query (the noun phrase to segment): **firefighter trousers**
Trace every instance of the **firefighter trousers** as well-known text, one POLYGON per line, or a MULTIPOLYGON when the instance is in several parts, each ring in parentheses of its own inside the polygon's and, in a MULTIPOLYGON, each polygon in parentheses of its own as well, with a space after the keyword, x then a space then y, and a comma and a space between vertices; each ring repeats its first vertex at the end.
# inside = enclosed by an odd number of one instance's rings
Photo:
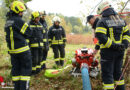
POLYGON ((17 54, 11 54, 11 60, 12 68, 11 72, 12 76, 12 80, 14 84, 14 90, 29 90, 29 87, 30 77, 32 69, 31 70, 32 66, 32 62, 31 53, 29 49, 28 51, 17 54))
POLYGON ((46 59, 48 54, 48 50, 43 50, 43 57, 41 63, 41 69, 45 69, 46 67, 46 59))
POLYGON ((40 72, 41 71, 41 67, 42 55, 43 51, 42 48, 31 48, 32 58, 32 75, 34 75, 40 72))
POLYGON ((60 65, 63 66, 64 65, 65 51, 64 45, 52 45, 53 53, 54 53, 54 57, 56 65, 60 65), (59 56, 59 52, 60 54, 60 59, 59 56))
POLYGON ((101 68, 102 74, 103 86, 104 90, 114 90, 114 85, 117 85, 116 90, 125 90, 124 81, 123 77, 121 77, 122 72, 121 70, 123 62, 123 60, 124 52, 113 52, 115 53, 107 52, 108 53, 104 52, 102 53, 101 54, 101 68))

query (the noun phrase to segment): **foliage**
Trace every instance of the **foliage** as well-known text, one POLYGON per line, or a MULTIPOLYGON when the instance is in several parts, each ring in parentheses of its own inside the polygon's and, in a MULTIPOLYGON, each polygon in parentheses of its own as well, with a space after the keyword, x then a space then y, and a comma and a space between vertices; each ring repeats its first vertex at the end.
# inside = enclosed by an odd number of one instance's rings
MULTIPOLYGON (((9 7, 12 2, 15 1, 20 1, 18 0, 4 0, 4 1, 6 5, 6 7, 9 7)), ((31 0, 19 0, 25 3, 29 1, 33 1, 31 0)))

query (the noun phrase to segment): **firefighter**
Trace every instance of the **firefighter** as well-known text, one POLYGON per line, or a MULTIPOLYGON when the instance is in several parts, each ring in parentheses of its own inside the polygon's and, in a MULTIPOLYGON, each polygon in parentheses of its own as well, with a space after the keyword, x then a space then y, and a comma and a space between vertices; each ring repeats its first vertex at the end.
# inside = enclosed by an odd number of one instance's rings
POLYGON ((26 10, 26 6, 22 2, 18 1, 14 1, 10 6, 10 10, 7 14, 7 20, 5 25, 6 39, 7 45, 9 49, 9 51, 8 51, 11 57, 11 61, 12 67, 11 72, 12 76, 12 80, 14 84, 14 90, 29 90, 29 86, 31 71, 32 61, 31 56, 31 52, 29 46, 26 41, 27 40, 25 39, 30 37, 32 32, 31 31, 27 23, 25 23, 22 19, 23 12, 26 10))
POLYGON ((32 36, 29 41, 31 42, 29 43, 31 48, 32 58, 32 75, 34 75, 40 72, 41 70, 41 64, 40 64, 42 60, 43 48, 44 43, 43 42, 43 32, 44 32, 42 24, 39 22, 40 18, 40 13, 36 11, 34 12, 32 12, 31 17, 31 21, 30 19, 29 25, 32 31, 33 31, 32 36))
POLYGON ((95 42, 96 46, 95 47, 94 54, 95 56, 100 48, 100 46, 96 37, 95 38, 95 34, 96 26, 99 20, 99 18, 93 15, 89 15, 88 17, 87 15, 87 22, 92 26, 93 32, 93 37, 94 35, 93 41, 95 42), (96 43, 95 41, 96 39, 96 43))
POLYGON ((59 66, 63 66, 64 64, 65 54, 65 50, 66 36, 65 31, 63 27, 59 25, 61 21, 59 17, 57 16, 55 16, 52 21, 53 23, 53 27, 52 25, 49 29, 48 35, 49 43, 53 50, 54 54, 54 59, 56 64, 56 68, 59 66), (60 59, 59 56, 59 51, 60 53, 60 59))
POLYGON ((46 14, 45 10, 44 12, 41 12, 41 15, 40 22, 43 26, 44 30, 44 36, 43 40, 44 44, 43 51, 43 58, 41 64, 41 69, 46 69, 46 63, 45 65, 46 61, 46 60, 49 48, 48 35, 48 27, 45 19, 46 15, 46 14))
POLYGON ((100 46, 101 65, 102 77, 103 82, 103 86, 104 90, 125 90, 124 80, 122 74, 121 70, 123 61, 124 52, 127 48, 130 41, 130 33, 128 29, 128 27, 124 20, 119 17, 118 15, 108 2, 106 1, 107 2, 103 2, 98 8, 97 13, 101 15, 101 20, 99 20, 96 29, 96 37, 98 38, 100 46), (116 89, 114 89, 114 84, 117 85, 116 89))

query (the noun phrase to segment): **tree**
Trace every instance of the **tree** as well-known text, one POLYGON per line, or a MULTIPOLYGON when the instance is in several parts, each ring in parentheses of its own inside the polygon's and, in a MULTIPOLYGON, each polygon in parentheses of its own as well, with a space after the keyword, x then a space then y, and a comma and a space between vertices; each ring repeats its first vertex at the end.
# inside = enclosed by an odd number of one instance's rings
POLYGON ((20 1, 25 3, 29 1, 33 1, 31 0, 4 0, 4 1, 6 5, 6 7, 9 7, 12 2, 15 1, 20 1))

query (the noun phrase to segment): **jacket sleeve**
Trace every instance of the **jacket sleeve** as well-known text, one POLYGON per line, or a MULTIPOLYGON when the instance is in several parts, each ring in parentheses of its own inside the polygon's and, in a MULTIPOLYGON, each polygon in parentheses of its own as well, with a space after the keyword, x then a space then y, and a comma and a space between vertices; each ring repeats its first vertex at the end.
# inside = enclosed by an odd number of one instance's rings
POLYGON ((124 27, 123 28, 123 36, 122 34, 123 39, 122 42, 125 46, 125 48, 127 48, 129 43, 130 43, 130 32, 127 25, 124 27))
POLYGON ((20 33, 28 37, 30 37, 32 35, 32 31, 29 26, 28 23, 25 22, 21 19, 17 20, 16 21, 16 22, 14 26, 16 27, 14 28, 17 28, 17 31, 18 29, 20 33))
POLYGON ((53 38, 52 33, 52 28, 50 26, 48 33, 48 37, 49 45, 52 41, 52 36, 53 38))
POLYGON ((100 47, 111 48, 112 44, 113 46, 114 44, 111 39, 107 36, 107 29, 104 24, 103 22, 99 22, 97 25, 96 30, 95 34, 96 32, 96 37, 98 38, 100 45, 100 47))
POLYGON ((99 50, 100 48, 100 44, 98 42, 95 47, 95 50, 99 50))
POLYGON ((62 34, 63 42, 65 43, 67 41, 66 38, 66 34, 64 28, 62 26, 62 34))

